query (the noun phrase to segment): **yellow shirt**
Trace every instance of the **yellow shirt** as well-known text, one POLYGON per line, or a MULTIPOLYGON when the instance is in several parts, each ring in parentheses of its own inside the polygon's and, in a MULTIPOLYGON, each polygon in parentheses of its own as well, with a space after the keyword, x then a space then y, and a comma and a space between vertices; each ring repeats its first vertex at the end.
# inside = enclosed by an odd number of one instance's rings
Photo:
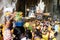
POLYGON ((44 40, 48 40, 48 34, 44 35, 42 35, 42 36, 44 40))
POLYGON ((26 27, 29 27, 29 22, 27 22, 23 25, 26 27))
POLYGON ((45 40, 43 38, 40 40, 45 40))
POLYGON ((37 37, 33 40, 42 40, 38 37, 37 37))
POLYGON ((48 30, 51 31, 51 26, 50 27, 49 25, 48 30))
POLYGON ((56 40, 56 38, 51 39, 54 40, 56 40))

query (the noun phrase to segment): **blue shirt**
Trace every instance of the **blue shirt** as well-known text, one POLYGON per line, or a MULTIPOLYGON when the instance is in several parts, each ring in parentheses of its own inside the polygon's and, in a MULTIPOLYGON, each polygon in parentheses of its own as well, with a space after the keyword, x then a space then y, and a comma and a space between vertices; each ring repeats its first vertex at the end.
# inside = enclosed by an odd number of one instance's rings
POLYGON ((15 21, 15 26, 22 27, 24 23, 23 21, 17 21, 16 23, 15 21))

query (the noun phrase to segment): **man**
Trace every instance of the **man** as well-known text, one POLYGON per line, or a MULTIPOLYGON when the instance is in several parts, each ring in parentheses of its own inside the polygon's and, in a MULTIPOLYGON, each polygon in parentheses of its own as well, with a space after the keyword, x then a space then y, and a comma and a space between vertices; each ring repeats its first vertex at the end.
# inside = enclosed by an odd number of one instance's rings
POLYGON ((17 12, 15 15, 15 23, 14 34, 16 35, 17 39, 16 38, 13 40, 21 40, 21 36, 24 32, 25 34, 25 30, 23 26, 24 22, 22 19, 22 12, 17 12))

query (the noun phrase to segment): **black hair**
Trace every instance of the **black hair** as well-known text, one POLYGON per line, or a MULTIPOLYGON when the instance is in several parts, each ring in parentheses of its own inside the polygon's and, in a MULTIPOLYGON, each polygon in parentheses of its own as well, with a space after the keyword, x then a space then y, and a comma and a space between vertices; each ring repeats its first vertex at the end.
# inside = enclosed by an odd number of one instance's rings
POLYGON ((13 19, 11 20, 10 21, 9 29, 12 30, 13 28, 13 19))
POLYGON ((26 37, 30 39, 32 38, 32 32, 31 34, 30 30, 26 30, 26 37))
POLYGON ((42 32, 37 29, 36 28, 36 33, 35 31, 36 36, 40 36, 38 37, 42 38, 42 32))
POLYGON ((43 25, 44 28, 44 26, 49 27, 47 25, 43 25))
POLYGON ((56 29, 52 28, 50 29, 53 31, 56 29))

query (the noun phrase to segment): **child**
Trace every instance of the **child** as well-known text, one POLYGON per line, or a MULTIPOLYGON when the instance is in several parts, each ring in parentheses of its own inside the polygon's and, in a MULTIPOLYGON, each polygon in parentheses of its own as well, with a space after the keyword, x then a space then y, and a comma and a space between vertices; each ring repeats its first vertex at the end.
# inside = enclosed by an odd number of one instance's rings
POLYGON ((9 29, 10 22, 8 21, 7 21, 4 28, 3 29, 3 40, 12 40, 11 31, 9 29))

